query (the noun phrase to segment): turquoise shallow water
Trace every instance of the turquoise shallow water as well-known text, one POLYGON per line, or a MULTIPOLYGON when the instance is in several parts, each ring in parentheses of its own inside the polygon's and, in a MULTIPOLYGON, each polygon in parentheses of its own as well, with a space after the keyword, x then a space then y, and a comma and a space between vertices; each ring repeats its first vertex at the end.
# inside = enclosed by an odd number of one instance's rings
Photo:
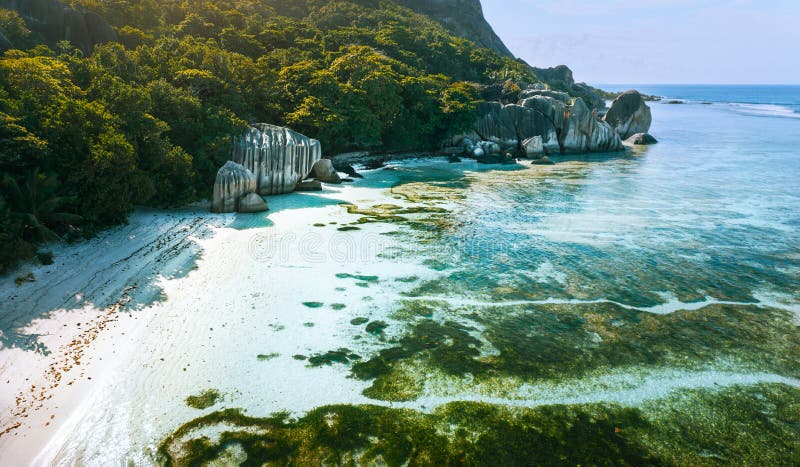
POLYGON ((568 282, 541 289, 537 298, 605 298, 637 305, 654 305, 659 292, 672 293, 684 301, 693 301, 709 296, 720 300, 753 301, 757 292, 775 292, 797 296, 798 260, 800 256, 800 195, 797 184, 800 174, 800 122, 793 119, 744 116, 723 106, 681 105, 652 104, 654 116, 652 132, 661 143, 636 154, 590 156, 558 160, 559 168, 534 177, 493 175, 473 178, 456 216, 466 222, 444 241, 472 248, 476 238, 481 247, 468 252, 456 263, 472 279, 454 277, 453 285, 466 287, 470 292, 482 292, 498 283, 533 289, 542 287, 513 272, 531 272, 544 265, 568 282), (507 254, 507 260, 497 262, 496 254, 507 254))
MULTIPOLYGON (((403 464, 515 462, 537 452, 537 462, 574 464, 600 459, 619 464, 717 464, 739 459, 746 463, 793 463, 800 457, 800 191, 800 119, 786 116, 791 100, 758 98, 755 91, 687 89, 660 94, 686 100, 685 104, 652 103, 656 145, 620 153, 555 158, 555 166, 479 166, 470 161, 452 165, 440 159, 393 163, 389 169, 369 170, 355 186, 383 193, 356 195, 351 207, 335 207, 351 215, 319 229, 337 229, 337 242, 374 248, 374 257, 359 250, 360 264, 339 263, 316 269, 317 287, 297 294, 297 310, 332 318, 324 340, 311 338, 308 330, 296 335, 299 344, 314 349, 285 363, 291 374, 343 376, 358 385, 361 405, 324 406, 294 419, 249 419, 233 412, 191 421, 162 445, 162 453, 186 461, 191 455, 305 462, 403 464), (212 442, 197 435, 220 427, 239 426, 237 433, 212 442), (325 307, 334 300, 341 302, 333 314, 325 307)), ((242 387, 248 398, 269 400, 270 384, 255 393, 242 387)), ((255 217, 247 229, 281 228, 281 218, 265 226, 255 217)), ((219 357, 229 360, 254 358, 239 354, 219 357)))

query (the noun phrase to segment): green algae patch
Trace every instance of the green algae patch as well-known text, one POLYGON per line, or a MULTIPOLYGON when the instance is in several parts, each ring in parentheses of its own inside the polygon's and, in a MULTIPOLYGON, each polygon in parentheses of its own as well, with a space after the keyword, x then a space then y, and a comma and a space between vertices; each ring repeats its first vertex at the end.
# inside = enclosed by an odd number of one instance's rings
POLYGON ((481 369, 481 363, 476 360, 479 355, 480 341, 470 334, 471 330, 456 322, 439 323, 432 320, 424 320, 413 325, 410 333, 404 336, 392 347, 379 351, 377 355, 365 361, 357 363, 352 367, 352 376, 362 380, 375 380, 372 387, 367 390, 371 398, 386 400, 406 400, 410 398, 408 390, 402 390, 399 394, 395 390, 403 387, 402 381, 415 381, 412 371, 420 365, 403 366, 411 362, 417 363, 421 361, 451 375, 463 376, 468 373, 477 374, 481 369), (380 389, 393 389, 384 393, 380 389))
POLYGON ((214 406, 221 397, 221 395, 219 391, 215 389, 209 389, 197 395, 187 397, 185 400, 186 405, 194 409, 203 410, 214 406))
POLYGON ((480 313, 467 307, 452 309, 437 301, 407 300, 391 317, 407 323, 408 329, 386 347, 350 368, 355 378, 374 382, 365 394, 380 400, 407 400, 409 390, 397 391, 402 385, 399 381, 417 381, 421 375, 438 373, 476 387, 482 385, 495 387, 500 380, 518 385, 524 383, 557 382, 600 374, 610 368, 647 370, 674 369, 694 371, 769 372, 791 377, 800 377, 800 333, 791 313, 782 310, 752 306, 712 305, 693 311, 681 311, 666 315, 658 315, 627 309, 613 304, 523 305, 481 309, 480 313), (460 320, 431 320, 428 316, 455 316, 460 320))
POLYGON ((356 226, 345 226, 337 229, 337 230, 342 232, 355 231, 361 230, 361 228, 356 226))
POLYGON ((392 313, 391 317, 396 320, 407 321, 411 321, 417 318, 432 318, 437 310, 447 310, 448 306, 446 302, 440 301, 407 300, 400 303, 402 306, 392 313))
POLYGON ((735 386, 716 392, 705 390, 683 390, 665 399, 648 402, 641 408, 652 420, 648 434, 652 450, 668 462, 675 465, 714 465, 725 464, 748 465, 796 465, 800 458, 800 390, 781 384, 761 384, 752 386, 735 386))
POLYGON ((299 361, 305 361, 309 358, 306 356, 301 354, 297 354, 292 356, 292 358, 299 361))
POLYGON ((315 309, 316 309, 320 308, 324 306, 324 303, 320 302, 303 302, 303 305, 308 308, 315 309))
POLYGON ((340 348, 340 349, 314 355, 308 358, 309 365, 307 366, 313 367, 328 366, 334 364, 347 364, 351 362, 361 360, 361 357, 350 350, 346 348, 340 348))
POLYGON ((424 203, 448 201, 459 200, 463 200, 466 195, 466 189, 469 185, 469 182, 465 180, 450 180, 439 182, 412 182, 399 185, 392 188, 391 192, 404 198, 413 203, 424 203))
POLYGON ((340 279, 353 279, 361 282, 374 283, 379 282, 379 276, 355 275, 347 273, 339 273, 335 276, 340 279))
POLYGON ((413 283, 418 281, 420 277, 416 276, 406 276, 408 277, 404 277, 396 278, 395 280, 396 282, 405 283, 413 283))
POLYGON ((291 421, 285 413, 263 418, 251 417, 230 408, 185 423, 158 446, 160 461, 169 466, 205 465, 224 460, 234 447, 246 455, 245 465, 474 465, 715 465, 724 464, 759 465, 794 465, 800 457, 800 390, 779 383, 711 390, 681 390, 668 397, 637 408, 604 403, 515 408, 477 402, 455 402, 437 407, 430 413, 376 406, 328 406, 315 409, 299 419, 291 421))
POLYGON ((331 308, 335 311, 339 311, 343 310, 348 307, 347 306, 346 304, 339 303, 335 303, 331 305, 331 308))
POLYGON ((280 356, 280 354, 278 353, 272 353, 268 354, 261 354, 257 355, 257 359, 260 361, 266 361, 274 359, 280 356))
POLYGON ((356 326, 360 326, 369 322, 369 319, 364 317, 359 317, 352 319, 349 324, 356 326))
POLYGON ((260 419, 248 417, 237 411, 221 412, 187 423, 160 445, 159 452, 167 466, 202 465, 219 460, 232 445, 237 445, 247 454, 247 465, 280 464, 303 465, 484 465, 549 464, 555 459, 564 464, 596 463, 598 459, 609 459, 610 463, 622 465, 638 465, 655 462, 641 445, 617 431, 617 425, 639 426, 645 423, 634 410, 618 408, 593 408, 519 412, 482 404, 452 404, 427 415, 408 410, 371 406, 328 406, 313 410, 299 420, 292 422, 280 417, 260 419), (196 434, 205 428, 225 429, 216 440, 196 434))
POLYGON ((376 336, 382 336, 383 332, 389 325, 382 321, 373 321, 368 324, 365 329, 367 333, 376 336))
POLYGON ((355 222, 362 224, 382 223, 403 224, 417 231, 440 232, 451 229, 457 225, 447 209, 431 205, 427 203, 405 208, 398 206, 385 204, 377 205, 368 208, 364 208, 349 204, 342 204, 349 214, 362 216, 355 222))

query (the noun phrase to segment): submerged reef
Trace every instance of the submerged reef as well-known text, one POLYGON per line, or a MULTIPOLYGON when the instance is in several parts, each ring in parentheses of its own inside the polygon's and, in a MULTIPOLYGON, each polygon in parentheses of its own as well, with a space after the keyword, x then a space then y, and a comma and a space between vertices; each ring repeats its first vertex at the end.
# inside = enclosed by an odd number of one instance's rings
POLYGON ((793 378, 800 378, 800 340, 792 314, 784 310, 751 306, 711 305, 698 310, 656 315, 607 303, 589 304, 555 304, 519 305, 478 311, 466 306, 459 309, 448 309, 445 302, 408 301, 392 316, 410 322, 407 332, 383 349, 352 366, 352 376, 362 380, 373 380, 373 385, 363 393, 373 399, 395 401, 413 400, 421 396, 425 381, 436 375, 456 380, 469 387, 482 384, 503 395, 522 383, 557 382, 567 379, 586 377, 612 369, 664 369, 769 372, 793 378))
POLYGON ((484 403, 456 402, 437 407, 431 413, 369 405, 359 406, 340 405, 317 408, 296 421, 283 414, 263 418, 251 417, 234 408, 220 411, 189 421, 164 440, 159 447, 160 460, 167 466, 207 465, 215 462, 230 465, 290 464, 295 465, 520 465, 580 465, 601 463, 611 465, 715 465, 726 463, 785 465, 796 463, 800 454, 800 391, 777 383, 753 386, 735 386, 720 390, 683 390, 663 399, 635 407, 606 404, 553 405, 530 408, 512 408, 484 403))

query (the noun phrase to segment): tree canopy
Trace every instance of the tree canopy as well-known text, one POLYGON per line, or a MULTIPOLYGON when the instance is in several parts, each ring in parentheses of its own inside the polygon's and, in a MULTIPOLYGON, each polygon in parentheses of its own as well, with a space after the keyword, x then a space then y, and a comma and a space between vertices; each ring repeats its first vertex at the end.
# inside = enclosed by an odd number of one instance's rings
POLYGON ((15 46, 0 58, 0 243, 13 246, 0 254, 0 271, 35 251, 36 242, 58 238, 76 238, 124 220, 134 205, 165 206, 180 204, 209 196, 216 170, 229 158, 232 137, 253 121, 286 125, 321 141, 327 154, 356 149, 395 151, 435 148, 449 135, 463 131, 471 125, 478 96, 475 85, 505 81, 532 82, 536 80, 528 66, 448 33, 439 23, 387 0, 326 1, 322 0, 231 0, 215 1, 189 0, 80 0, 80 7, 99 13, 117 29, 121 42, 99 46, 88 57, 68 43, 47 44, 13 11, 0 9, 0 32, 15 46))

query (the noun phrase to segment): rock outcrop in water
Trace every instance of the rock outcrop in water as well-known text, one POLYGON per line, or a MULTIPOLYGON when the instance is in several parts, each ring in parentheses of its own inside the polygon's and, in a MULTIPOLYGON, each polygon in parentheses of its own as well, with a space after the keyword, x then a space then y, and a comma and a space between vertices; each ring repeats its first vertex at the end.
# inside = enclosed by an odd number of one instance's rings
POLYGON ((545 90, 527 90, 520 94, 524 98, 516 104, 503 105, 497 102, 486 102, 478 105, 478 118, 474 130, 481 139, 496 143, 505 149, 512 149, 524 154, 543 153, 575 153, 616 151, 622 149, 622 141, 616 131, 607 123, 598 118, 596 111, 589 108, 581 98, 573 98, 564 93, 545 90))
POLYGON ((218 172, 216 178, 213 190, 212 204, 211 211, 217 213, 227 213, 239 211, 240 203, 243 197, 256 191, 256 178, 254 174, 243 166, 232 161, 228 161, 218 172))
POLYGON ((29 29, 40 34, 47 41, 52 44, 62 40, 67 40, 87 54, 91 52, 96 45, 119 40, 117 33, 104 19, 95 13, 74 8, 68 4, 64 4, 55 0, 0 0, 0 7, 17 11, 29 29))
POLYGON ((656 144, 659 142, 653 136, 647 133, 638 133, 625 140, 624 144, 629 145, 649 145, 656 144))
POLYGON ((256 192, 262 195, 273 195, 293 192, 298 183, 310 173, 315 162, 321 159, 322 151, 320 142, 284 127, 266 124, 257 124, 250 127, 240 136, 235 138, 232 159, 254 174, 256 179, 256 192))
POLYGON ((632 90, 619 95, 613 102, 610 108, 604 117, 604 121, 614 127, 622 139, 627 139, 638 133, 646 133, 649 131, 652 121, 651 111, 644 98, 639 92, 632 90))

